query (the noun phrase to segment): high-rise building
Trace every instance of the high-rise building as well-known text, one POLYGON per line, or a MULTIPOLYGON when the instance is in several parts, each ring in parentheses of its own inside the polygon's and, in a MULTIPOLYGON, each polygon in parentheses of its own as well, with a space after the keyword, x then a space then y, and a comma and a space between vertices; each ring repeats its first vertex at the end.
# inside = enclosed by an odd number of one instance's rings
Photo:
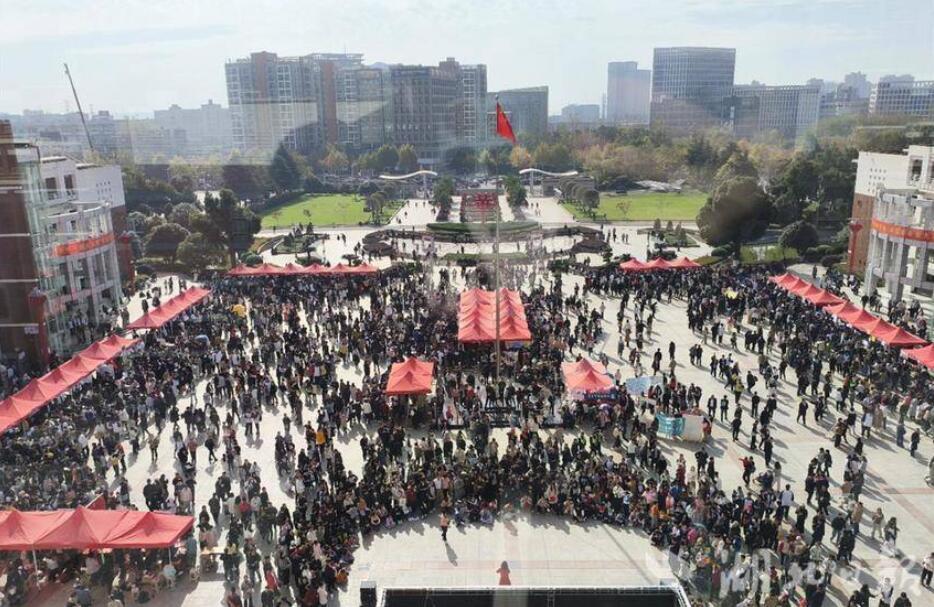
POLYGON ((185 150, 177 150, 177 154, 186 157, 204 157, 213 154, 227 154, 232 147, 230 116, 229 110, 210 100, 196 109, 186 109, 174 104, 165 110, 155 110, 153 119, 155 126, 169 132, 184 131, 185 150))
POLYGON ((437 66, 395 65, 389 67, 391 88, 392 142, 398 145, 410 144, 414 146, 421 165, 432 166, 445 162, 445 153, 459 146, 486 146, 488 130, 486 107, 486 67, 482 65, 463 65, 449 57, 437 66))
POLYGON ((516 134, 525 134, 539 136, 547 133, 548 123, 548 86, 543 86, 509 89, 487 94, 487 114, 492 126, 490 133, 495 132, 495 105, 497 96, 504 111, 508 116, 511 124, 516 134))
POLYGON ((735 60, 735 49, 727 48, 683 47, 655 48, 653 60, 650 119, 653 126, 661 126, 674 132, 683 133, 723 125, 723 100, 730 96, 734 82, 735 60))
POLYGON ((392 99, 391 103, 393 116, 392 124, 393 140, 396 145, 410 144, 414 147, 422 165, 433 166, 441 163, 445 152, 457 144, 458 112, 462 103, 461 83, 459 73, 430 66, 395 65, 390 68, 392 99))
POLYGON ((323 95, 321 88, 320 66, 309 57, 278 57, 275 53, 257 52, 248 57, 226 62, 225 68, 233 143, 235 147, 246 153, 265 155, 271 154, 281 144, 301 152, 308 152, 319 147, 326 138, 322 131, 323 95))
POLYGON ((44 157, 35 144, 14 142, 9 122, 0 121, 0 181, 6 186, 0 189, 0 255, 5 261, 0 267, 0 357, 15 358, 22 351, 31 367, 45 367, 50 350, 62 355, 88 344, 112 319, 108 311, 118 308, 122 297, 117 248, 120 235, 114 227, 112 212, 117 205, 123 206, 123 188, 119 167, 80 164, 68 158, 57 156, 44 157))
POLYGON ((461 99, 457 113, 457 124, 458 144, 472 146, 483 145, 487 138, 486 98, 487 94, 487 83, 486 66, 481 64, 467 65, 460 64, 453 58, 448 57, 445 61, 439 63, 439 69, 453 73, 459 82, 461 99))
POLYGON ((871 84, 867 79, 866 75, 861 72, 855 72, 845 75, 843 85, 852 89, 858 98, 868 98, 870 93, 871 84))
POLYGON ((894 74, 890 74, 880 77, 879 83, 902 82, 913 82, 915 79, 913 75, 909 74, 896 75, 894 74))
POLYGON ((353 151, 363 151, 375 148, 392 139, 392 117, 390 73, 388 69, 358 66, 339 69, 336 75, 337 88, 336 105, 336 112, 338 127, 338 143, 353 151))
POLYGON ((773 86, 756 85, 734 86, 732 96, 726 101, 727 117, 735 135, 742 138, 750 139, 761 133, 776 131, 786 140, 800 142, 808 130, 814 127, 818 120, 820 101, 819 87, 803 85, 773 86))
POLYGON ((888 115, 927 119, 934 119, 934 81, 895 80, 891 81, 880 81, 873 86, 870 94, 868 111, 870 115, 883 116, 888 115))
POLYGON ((638 63, 634 61, 608 63, 608 71, 605 118, 608 122, 624 124, 648 124, 650 113, 651 87, 651 70, 643 69, 638 69, 638 63))

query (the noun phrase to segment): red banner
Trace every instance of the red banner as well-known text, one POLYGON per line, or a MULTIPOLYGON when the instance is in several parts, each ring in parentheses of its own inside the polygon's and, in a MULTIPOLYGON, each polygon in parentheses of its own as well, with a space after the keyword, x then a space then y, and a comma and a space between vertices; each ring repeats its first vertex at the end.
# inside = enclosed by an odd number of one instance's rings
POLYGON ((934 243, 934 230, 928 230, 894 224, 873 219, 871 226, 874 231, 890 236, 929 243, 934 243))
POLYGON ((60 257, 64 257, 93 250, 107 245, 115 241, 114 233, 108 233, 101 236, 55 245, 53 255, 60 257))

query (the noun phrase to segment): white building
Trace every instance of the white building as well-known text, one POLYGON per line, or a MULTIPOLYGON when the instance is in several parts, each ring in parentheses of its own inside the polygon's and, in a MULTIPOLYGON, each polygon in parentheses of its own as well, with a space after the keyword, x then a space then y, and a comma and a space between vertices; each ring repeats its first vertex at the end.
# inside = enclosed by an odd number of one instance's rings
POLYGON ((864 291, 871 293, 882 284, 894 299, 903 299, 905 286, 909 288, 913 294, 931 296, 934 291, 934 276, 930 262, 934 254, 934 147, 911 146, 902 154, 885 154, 861 152, 857 161, 857 174, 851 223, 850 265, 852 270, 865 272, 864 291))
POLYGON ((32 205, 28 209, 31 231, 36 234, 34 255, 42 287, 47 297, 46 318, 50 347, 55 351, 64 354, 86 344, 92 336, 89 329, 111 320, 111 313, 120 305, 122 298, 120 265, 118 259, 118 240, 122 232, 115 229, 113 212, 125 222, 124 191, 119 167, 81 164, 64 156, 43 157, 39 168, 43 193, 41 203, 32 205))

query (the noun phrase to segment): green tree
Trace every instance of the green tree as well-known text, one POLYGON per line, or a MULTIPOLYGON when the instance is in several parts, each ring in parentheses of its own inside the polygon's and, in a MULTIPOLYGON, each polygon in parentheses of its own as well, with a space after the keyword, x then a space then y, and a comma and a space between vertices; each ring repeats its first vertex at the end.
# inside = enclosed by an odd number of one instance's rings
POLYGON ((817 245, 819 241, 819 236, 815 226, 802 220, 799 220, 787 226, 781 233, 779 240, 779 244, 783 247, 795 249, 802 252, 817 245))
POLYGON ((371 214, 373 224, 381 223, 383 211, 387 201, 385 195, 381 192, 378 191, 371 194, 367 199, 367 206, 371 214))
POLYGON ((555 171, 565 171, 573 168, 574 164, 573 157, 570 148, 563 143, 556 143, 552 144, 544 143, 540 143, 536 148, 533 154, 535 164, 537 167, 555 171))
POLYGON ((756 179, 759 177, 757 169, 746 153, 740 149, 736 149, 719 169, 716 174, 715 179, 718 184, 730 179, 741 177, 748 177, 756 179))
POLYGON ((384 144, 377 149, 374 156, 375 158, 376 169, 380 171, 390 171, 394 170, 399 161, 399 153, 395 146, 387 144, 384 144))
POLYGON ((508 204, 511 206, 523 206, 527 204, 527 193, 518 177, 514 175, 510 175, 505 178, 504 185, 506 191, 508 204))
POLYGON ((186 229, 190 229, 190 217, 200 212, 200 210, 196 205, 189 203, 179 203, 174 206, 168 216, 168 222, 180 225, 186 229))
POLYGON ((290 191, 299 189, 302 182, 302 176, 300 170, 296 161, 292 154, 281 142, 273 156, 269 169, 269 175, 274 185, 278 191, 290 191))
POLYGON ((697 214, 697 224, 702 237, 713 246, 732 244, 737 254, 742 243, 760 236, 767 229, 770 210, 769 199, 759 186, 756 180, 750 177, 739 177, 720 183, 697 214))
POLYGON ((346 170, 349 165, 349 161, 347 155, 339 149, 334 146, 329 146, 328 153, 322 161, 323 166, 329 171, 333 173, 340 173, 346 170))
POLYGON ((397 163, 400 172, 406 174, 413 172, 419 169, 418 158, 414 147, 410 144, 403 144, 398 151, 398 159, 397 163))
POLYGON ((265 192, 266 173, 265 168, 247 162, 235 152, 223 167, 221 173, 221 180, 224 187, 237 194, 240 198, 251 199, 260 197, 265 192))
POLYGON ((441 178, 440 178, 434 186, 433 193, 434 203, 441 205, 449 205, 453 203, 454 187, 454 183, 451 177, 446 176, 441 178))
POLYGON ((192 218, 192 228, 204 235, 208 242, 227 251, 231 265, 235 265, 237 253, 246 252, 252 243, 253 237, 261 228, 260 218, 241 203, 230 189, 221 190, 218 197, 206 196, 204 201, 205 213, 192 218))
POLYGON ((223 258, 223 251, 213 244, 200 232, 190 233, 178 246, 176 255, 179 261, 195 271, 202 271, 210 265, 217 262, 223 258))
POLYGON ((445 165, 458 174, 467 174, 475 171, 477 158, 473 148, 466 146, 458 146, 448 149, 445 153, 445 165))
POLYGON ((189 235, 189 231, 177 224, 173 223, 167 223, 155 227, 147 236, 145 242, 145 250, 147 255, 153 257, 160 257, 174 262, 179 245, 189 235))

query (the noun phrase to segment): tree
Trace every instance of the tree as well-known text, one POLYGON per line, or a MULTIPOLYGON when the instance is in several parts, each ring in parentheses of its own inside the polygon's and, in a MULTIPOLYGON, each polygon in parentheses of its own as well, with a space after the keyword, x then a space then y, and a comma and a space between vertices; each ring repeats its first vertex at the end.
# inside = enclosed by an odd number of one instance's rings
POLYGON ((513 207, 518 206, 524 206, 527 202, 527 193, 517 176, 511 175, 505 178, 504 183, 508 204, 513 207))
POLYGON ((760 236, 767 228, 770 209, 769 199, 759 186, 756 179, 749 177, 738 177, 726 181, 718 185, 698 214, 697 223, 702 237, 710 244, 716 246, 732 244, 737 253, 743 242, 760 236))
POLYGON ((226 189, 221 191, 217 197, 207 195, 204 202, 205 213, 192 218, 192 227, 204 235, 208 242, 215 246, 224 248, 228 253, 231 265, 235 264, 237 253, 242 253, 249 249, 254 236, 261 228, 260 219, 240 202, 232 191, 226 189))
POLYGON ((449 205, 453 203, 454 185, 453 180, 448 175, 438 180, 433 189, 433 196, 435 204, 444 205, 449 205))
POLYGON ((151 231, 147 236, 145 242, 145 250, 147 255, 153 257, 161 257, 170 261, 174 261, 179 245, 189 235, 189 231, 177 224, 173 223, 167 223, 158 226, 151 231))
POLYGON ((514 146, 509 153, 509 162, 515 169, 520 170, 532 167, 532 155, 527 149, 521 146, 514 146))
POLYGON ((229 189, 235 193, 241 198, 245 199, 258 198, 265 190, 265 184, 268 179, 268 175, 265 166, 258 166, 243 158, 238 152, 233 152, 221 171, 221 180, 224 187, 229 189))
POLYGON ((740 177, 748 177, 758 179, 758 173, 755 166, 743 150, 737 148, 730 156, 717 172, 715 178, 716 183, 721 183, 729 179, 740 177))
POLYGON ((398 150, 398 158, 397 162, 400 172, 406 174, 414 172, 419 169, 418 158, 414 147, 410 144, 403 144, 398 150))
POLYGON ((599 207, 600 199, 599 193, 596 189, 590 188, 583 189, 581 196, 581 201, 586 208, 590 209, 591 213, 594 214, 599 207))
POLYGON ((329 171, 333 173, 339 173, 344 171, 349 165, 349 161, 346 154, 334 146, 329 146, 329 150, 326 156, 322 161, 323 166, 329 171))
POLYGON ((302 182, 302 176, 300 170, 296 161, 292 154, 281 142, 274 155, 271 163, 269 167, 269 174, 272 181, 278 191, 288 191, 297 190, 300 186, 302 182))
POLYGON ((384 144, 377 149, 374 155, 375 164, 375 168, 380 171, 389 171, 394 170, 399 161, 399 154, 394 145, 384 144))
POLYGON ((473 148, 466 146, 458 146, 448 149, 445 153, 445 164, 454 172, 460 174, 467 174, 473 172, 476 167, 476 155, 473 148))
POLYGON ((631 202, 626 198, 620 198, 616 204, 618 210, 619 220, 625 220, 629 213, 631 208, 631 202))
POLYGON ((385 195, 381 192, 374 192, 367 199, 367 206, 370 211, 373 223, 377 224, 381 223, 382 213, 387 201, 385 195))
POLYGON ((557 143, 551 144, 545 143, 541 143, 535 150, 533 155, 535 164, 537 167, 555 171, 564 171, 573 168, 574 163, 572 155, 569 147, 563 143, 557 143))
POLYGON ((168 222, 180 225, 186 229, 190 229, 190 217, 200 212, 200 210, 196 205, 189 203, 179 203, 173 207, 171 211, 168 215, 168 222))
POLYGON ((799 220, 787 226, 781 233, 779 240, 779 244, 783 247, 795 249, 802 252, 817 245, 819 241, 819 235, 814 225, 803 220, 799 220))
POLYGON ((193 270, 198 271, 204 270, 205 268, 223 258, 223 252, 215 245, 209 242, 205 235, 199 232, 195 232, 188 235, 177 247, 177 257, 179 261, 193 270))

